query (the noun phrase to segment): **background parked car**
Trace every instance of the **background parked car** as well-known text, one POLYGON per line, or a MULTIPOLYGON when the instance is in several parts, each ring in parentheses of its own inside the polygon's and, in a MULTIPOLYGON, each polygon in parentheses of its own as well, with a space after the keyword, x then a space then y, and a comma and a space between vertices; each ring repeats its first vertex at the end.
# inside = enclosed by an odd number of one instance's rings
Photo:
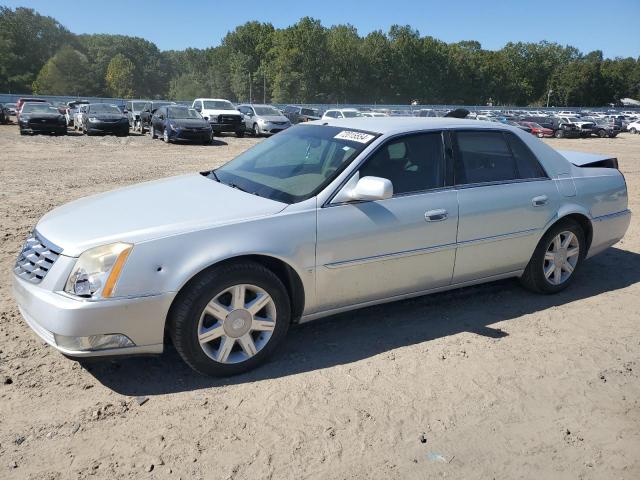
POLYGON ((628 125, 628 131, 633 134, 639 133, 640 131, 640 120, 636 120, 628 125))
POLYGON ((146 102, 139 114, 140 125, 139 132, 143 134, 150 128, 151 123, 151 119, 155 111, 159 108, 163 106, 171 105, 175 105, 175 102, 169 101, 160 100, 158 101, 150 101, 146 102))
POLYGON ((576 125, 579 129, 582 137, 589 137, 594 133, 595 123, 590 119, 567 116, 562 116, 558 115, 557 117, 564 123, 576 125))
POLYGON ((5 124, 9 122, 9 115, 8 111, 4 105, 0 103, 0 123, 5 124))
POLYGON ((23 97, 23 98, 18 99, 17 103, 16 104, 16 114, 17 120, 19 120, 20 115, 22 107, 26 102, 33 103, 42 103, 50 105, 50 103, 44 99, 38 98, 23 97))
POLYGON ((20 135, 40 133, 47 133, 59 135, 63 135, 67 133, 66 119, 55 107, 45 102, 27 102, 22 104, 20 117, 18 122, 20 135))
POLYGON ((363 116, 357 109, 351 108, 345 108, 343 109, 329 109, 323 114, 322 119, 331 118, 353 118, 363 116))
POLYGON ((591 132, 601 138, 615 138, 619 134, 621 130, 619 126, 614 122, 608 119, 599 119, 594 121, 594 126, 591 132))
POLYGON ((93 103, 82 107, 83 111, 81 118, 82 124, 80 127, 83 133, 88 135, 97 134, 115 134, 119 136, 127 136, 129 133, 129 125, 127 117, 120 110, 116 105, 105 103, 93 103))
POLYGON ((577 125, 564 122, 558 118, 555 117, 531 116, 523 119, 526 122, 533 122, 537 123, 543 127, 552 130, 555 138, 579 138, 582 134, 577 125))
POLYGON ((538 124, 534 122, 519 121, 521 122, 517 122, 522 125, 527 126, 531 129, 531 133, 536 136, 540 138, 547 137, 553 137, 554 133, 552 129, 545 128, 538 124))
POLYGON ((4 104, 5 108, 6 112, 7 110, 8 115, 12 116, 16 116, 16 103, 6 103, 4 104))
POLYGON ((289 119, 273 106, 269 105, 253 105, 247 104, 238 106, 237 109, 243 114, 246 130, 253 132, 254 136, 269 135, 277 133, 291 126, 289 119))
POLYGON ((145 133, 142 130, 142 124, 140 120, 140 115, 148 101, 140 100, 138 101, 128 101, 125 106, 129 123, 130 128, 141 133, 145 133))
POLYGON ((298 106, 286 106, 283 113, 290 121, 293 124, 297 124, 302 122, 306 122, 310 121, 319 120, 321 117, 317 109, 310 108, 298 106))
POLYGON ((237 137, 243 137, 246 129, 242 114, 233 105, 230 101, 224 99, 204 98, 198 98, 193 101, 192 108, 196 109, 210 124, 216 136, 223 132, 235 132, 237 137))
POLYGON ((151 120, 150 135, 153 140, 160 135, 167 144, 176 141, 186 141, 199 142, 205 145, 210 144, 213 138, 213 131, 208 121, 204 120, 202 116, 194 109, 186 106, 178 105, 170 105, 157 108, 151 120))
POLYGON ((76 101, 72 101, 67 103, 67 108, 65 112, 65 117, 67 122, 67 126, 71 127, 74 126, 76 113, 77 113, 82 105, 86 105, 90 103, 88 100, 80 100, 76 101))

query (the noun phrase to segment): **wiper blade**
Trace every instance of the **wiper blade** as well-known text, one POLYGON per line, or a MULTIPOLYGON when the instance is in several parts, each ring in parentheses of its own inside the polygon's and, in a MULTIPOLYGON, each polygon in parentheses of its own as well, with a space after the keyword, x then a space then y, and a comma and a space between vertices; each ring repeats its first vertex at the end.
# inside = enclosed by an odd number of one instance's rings
POLYGON ((230 186, 230 187, 241 191, 247 193, 258 196, 260 196, 259 194, 255 192, 251 192, 245 189, 234 183, 227 183, 226 185, 230 186))
POLYGON ((210 171, 211 176, 212 175, 215 180, 216 181, 220 183, 221 182, 216 173, 215 174, 215 170, 211 170, 213 171, 210 171))

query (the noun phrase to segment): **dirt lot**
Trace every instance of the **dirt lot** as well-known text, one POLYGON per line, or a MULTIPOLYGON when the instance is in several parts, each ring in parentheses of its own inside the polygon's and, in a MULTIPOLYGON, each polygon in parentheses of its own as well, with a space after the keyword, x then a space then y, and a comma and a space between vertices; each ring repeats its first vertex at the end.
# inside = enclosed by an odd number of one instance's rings
MULTIPOLYGON (((293 478, 341 479, 434 478, 639 479, 640 471, 640 223, 637 214, 624 242, 587 262, 572 288, 556 296, 537 296, 522 289, 512 280, 348 313, 292 329, 279 355, 268 365, 252 373, 224 380, 201 377, 184 366, 172 349, 161 357, 99 362, 81 366, 42 343, 22 321, 11 295, 10 277, 14 259, 27 233, 43 213, 72 199, 145 180, 218 166, 257 141, 225 137, 214 146, 168 146, 145 137, 19 137, 15 126, 0 127, 0 479, 133 478, 232 479, 293 478)), ((617 139, 548 140, 554 147, 616 154, 629 185, 631 210, 640 211, 640 135, 621 134, 617 139)))

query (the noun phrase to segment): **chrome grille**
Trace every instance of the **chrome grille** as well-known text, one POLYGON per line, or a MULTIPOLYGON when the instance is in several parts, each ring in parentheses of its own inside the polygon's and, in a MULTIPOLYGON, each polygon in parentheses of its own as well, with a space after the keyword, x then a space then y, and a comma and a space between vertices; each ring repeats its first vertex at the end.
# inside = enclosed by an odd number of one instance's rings
POLYGON ((28 236, 21 252, 19 255, 14 268, 14 273, 21 278, 35 284, 40 283, 57 260, 63 250, 39 236, 35 231, 28 236))

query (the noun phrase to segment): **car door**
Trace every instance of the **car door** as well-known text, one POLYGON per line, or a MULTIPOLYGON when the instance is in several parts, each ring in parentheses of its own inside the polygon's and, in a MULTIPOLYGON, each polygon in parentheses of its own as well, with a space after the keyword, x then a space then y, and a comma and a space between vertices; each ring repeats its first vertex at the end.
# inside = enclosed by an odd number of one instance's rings
POLYGON ((535 248, 537 240, 544 229, 555 216, 560 200, 557 188, 527 145, 512 132, 496 130, 462 130, 455 133, 453 141, 455 158, 454 179, 458 190, 459 220, 457 240, 458 245, 453 278, 453 283, 458 283, 516 272, 525 268, 535 248))
POLYGON ((458 214, 456 191, 447 183, 447 165, 442 132, 425 132, 397 137, 386 142, 372 154, 357 171, 359 178, 370 176, 386 178, 393 184, 394 196, 385 200, 342 203, 330 203, 318 209, 317 226, 317 295, 319 311, 378 300, 448 285, 453 272, 458 214))

